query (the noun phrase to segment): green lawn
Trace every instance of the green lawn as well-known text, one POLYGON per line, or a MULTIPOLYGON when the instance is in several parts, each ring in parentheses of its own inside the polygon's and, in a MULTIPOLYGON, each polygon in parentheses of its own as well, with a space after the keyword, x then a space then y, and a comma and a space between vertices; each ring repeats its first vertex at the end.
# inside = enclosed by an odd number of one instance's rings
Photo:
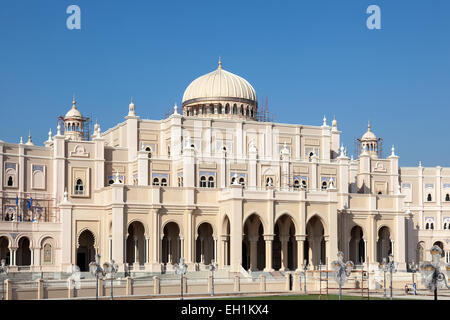
MULTIPOLYGON (((281 296, 262 296, 244 297, 222 298, 217 298, 217 300, 319 300, 319 295, 285 295, 281 296)), ((338 300, 338 295, 333 295, 329 294, 327 299, 327 295, 322 295, 322 300, 338 300)), ((342 296, 342 300, 362 300, 361 296, 342 296)), ((388 300, 389 298, 370 297, 369 300, 388 300)), ((400 300, 395 298, 394 298, 394 300, 400 300)), ((363 299, 366 300, 368 299, 363 299)))

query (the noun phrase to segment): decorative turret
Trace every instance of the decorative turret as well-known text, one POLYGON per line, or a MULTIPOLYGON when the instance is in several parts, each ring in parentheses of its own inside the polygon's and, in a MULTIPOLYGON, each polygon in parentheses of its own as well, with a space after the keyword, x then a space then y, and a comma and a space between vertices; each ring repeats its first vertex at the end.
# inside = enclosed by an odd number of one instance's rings
POLYGON ((371 156, 372 157, 381 157, 382 155, 382 140, 381 138, 377 138, 375 134, 373 133, 371 129, 370 122, 368 122, 368 128, 366 132, 362 137, 361 139, 357 139, 360 148, 362 152, 359 154, 367 154, 371 156))
POLYGON ((133 98, 131 98, 131 101, 129 105, 129 111, 128 116, 131 117, 135 117, 136 115, 135 110, 135 106, 133 102, 133 98))
POLYGON ((77 108, 76 104, 75 95, 72 102, 72 108, 68 111, 64 117, 58 118, 64 122, 64 136, 67 138, 65 139, 77 141, 85 140, 86 135, 85 130, 85 122, 88 121, 88 118, 84 118, 80 112, 77 108))

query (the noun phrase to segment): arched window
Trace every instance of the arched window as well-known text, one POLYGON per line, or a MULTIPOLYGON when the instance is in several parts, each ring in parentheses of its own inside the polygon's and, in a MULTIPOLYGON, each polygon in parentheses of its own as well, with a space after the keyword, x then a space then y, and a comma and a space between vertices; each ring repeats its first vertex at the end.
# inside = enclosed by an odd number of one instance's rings
POLYGON ((430 229, 434 230, 434 224, 433 221, 430 225, 430 229))
POLYGON ((153 180, 153 185, 155 186, 159 186, 159 180, 156 176, 153 180))
POLYGON ((181 187, 183 186, 183 177, 178 177, 178 186, 181 187))
POLYGON ((239 184, 242 184, 240 185, 245 186, 245 179, 242 177, 240 177, 239 180, 239 184))
POLYGON ((43 248, 43 256, 44 260, 43 262, 47 264, 51 264, 52 262, 52 247, 50 243, 46 243, 43 248))
POLYGON ((450 201, 450 195, 448 194, 446 194, 445 201, 450 201))
POLYGON ((447 223, 444 223, 444 230, 446 230, 448 225, 447 223))
POLYGON ((305 180, 302 180, 302 185, 300 186, 304 189, 308 188, 307 187, 307 184, 305 180))
POLYGON ((269 176, 266 180, 266 186, 273 186, 273 179, 270 177, 269 176))
POLYGON ((427 201, 432 201, 432 198, 431 194, 428 194, 427 197, 427 201))
POLYGON ((322 190, 326 190, 327 188, 327 183, 328 182, 324 181, 322 183, 322 190))
POLYGON ((210 176, 208 179, 208 188, 214 188, 214 177, 210 176))
POLYGON ((12 187, 13 185, 13 178, 11 175, 8 179, 7 186, 8 186, 12 187))
POLYGON ((151 152, 151 148, 149 147, 147 147, 146 146, 145 151, 150 152, 151 152))
POLYGON ((75 195, 83 195, 84 193, 84 188, 83 181, 80 179, 79 178, 76 182, 75 189, 75 195))
POLYGON ((293 188, 296 190, 298 190, 300 187, 300 181, 296 179, 294 182, 293 188))
POLYGON ((114 184, 114 180, 112 179, 110 179, 108 183, 110 184, 108 185, 114 184))
POLYGON ((200 187, 205 188, 206 186, 206 178, 205 176, 201 176, 200 181, 200 187))
POLYGON ((161 186, 167 186, 167 179, 166 178, 162 178, 161 181, 161 186))
POLYGON ((382 195, 382 192, 380 191, 379 190, 378 195, 382 195))
POLYGON ((236 177, 232 177, 231 180, 231 184, 234 184, 236 179, 236 177))
POLYGON ((427 221, 425 228, 426 229, 428 230, 429 228, 429 223, 427 221))

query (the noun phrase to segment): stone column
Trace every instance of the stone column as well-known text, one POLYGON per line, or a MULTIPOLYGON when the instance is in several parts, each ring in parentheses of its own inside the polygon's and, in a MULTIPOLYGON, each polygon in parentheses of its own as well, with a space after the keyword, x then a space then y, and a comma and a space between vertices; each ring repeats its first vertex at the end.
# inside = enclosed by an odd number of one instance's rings
POLYGON ((250 249, 250 270, 253 271, 257 271, 257 246, 258 236, 252 236, 254 237, 249 237, 250 249))
POLYGON ((133 237, 134 249, 134 264, 139 264, 139 260, 138 253, 139 255, 138 248, 138 237, 136 236, 133 237))
POLYGON ((266 261, 264 271, 267 272, 273 272, 274 270, 272 266, 272 259, 273 261, 272 254, 272 247, 274 236, 275 235, 264 235, 265 245, 266 257, 266 261))
POLYGON ((287 271, 288 269, 288 246, 289 236, 287 235, 283 235, 285 236, 280 236, 281 248, 281 270, 283 271, 287 271))
POLYGON ((214 242, 214 262, 217 263, 217 237, 215 237, 213 238, 214 242))
POLYGON ((297 267, 296 271, 301 272, 303 271, 302 266, 302 265, 304 262, 304 246, 305 236, 296 236, 297 244, 297 267))
POLYGON ((203 264, 204 264, 204 241, 203 237, 200 237, 200 263, 203 264))
POLYGON ((180 236, 180 258, 184 258, 184 237, 182 236, 180 236))

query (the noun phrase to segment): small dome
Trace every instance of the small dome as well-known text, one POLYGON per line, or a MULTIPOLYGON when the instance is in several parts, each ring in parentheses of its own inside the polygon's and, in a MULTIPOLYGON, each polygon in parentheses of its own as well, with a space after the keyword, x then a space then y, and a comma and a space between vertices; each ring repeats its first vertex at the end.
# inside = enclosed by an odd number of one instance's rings
POLYGON ((368 124, 368 128, 367 132, 363 135, 361 140, 363 141, 372 140, 377 140, 377 138, 375 134, 371 131, 371 127, 369 122, 368 124))
POLYGON ((68 111, 65 116, 65 119, 70 118, 82 118, 82 115, 78 110, 76 106, 76 102, 74 98, 73 103, 71 110, 68 111))
POLYGON ((217 69, 192 81, 185 91, 182 100, 183 106, 195 102, 220 101, 234 101, 255 104, 257 100, 256 93, 254 89, 248 81, 241 77, 227 71, 222 68, 221 62, 219 59, 219 65, 217 69))

